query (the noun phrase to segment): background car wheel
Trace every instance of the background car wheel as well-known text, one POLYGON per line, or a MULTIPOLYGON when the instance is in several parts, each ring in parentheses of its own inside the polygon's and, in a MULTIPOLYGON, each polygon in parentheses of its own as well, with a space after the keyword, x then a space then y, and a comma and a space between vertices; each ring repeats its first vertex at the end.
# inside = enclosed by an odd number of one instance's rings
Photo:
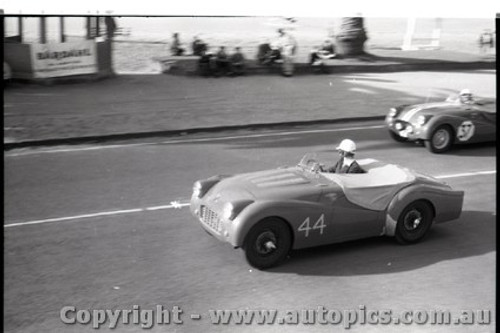
POLYGON ((426 144, 427 149, 433 153, 442 153, 447 151, 451 148, 453 141, 454 136, 453 131, 451 127, 447 125, 442 125, 435 129, 432 133, 430 139, 425 141, 425 146, 426 144))
POLYGON ((291 249, 292 241, 292 234, 287 224, 283 221, 277 218, 268 218, 261 221, 251 228, 247 236, 243 247, 247 261, 252 266, 259 269, 266 269, 277 265, 285 259, 291 249))
POLYGON ((422 239, 426 235, 432 224, 433 218, 433 210, 430 204, 424 201, 415 201, 406 207, 399 216, 396 228, 395 236, 397 241, 402 244, 408 244, 415 243, 422 239))
POLYGON ((404 142, 408 141, 408 139, 403 137, 402 137, 396 133, 392 131, 389 131, 389 133, 392 139, 393 139, 398 142, 404 142))

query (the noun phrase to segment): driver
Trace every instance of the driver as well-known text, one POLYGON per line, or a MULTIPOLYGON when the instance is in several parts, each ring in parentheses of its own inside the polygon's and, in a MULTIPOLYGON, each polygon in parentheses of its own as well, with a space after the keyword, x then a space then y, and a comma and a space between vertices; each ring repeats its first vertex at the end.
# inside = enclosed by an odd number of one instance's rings
POLYGON ((477 103, 476 102, 472 93, 469 89, 462 89, 459 93, 457 98, 455 94, 455 97, 450 97, 446 100, 449 102, 452 102, 460 104, 467 104, 465 105, 477 103))
POLYGON ((468 89, 464 89, 460 91, 459 98, 461 103, 464 104, 470 104, 474 103, 474 100, 472 92, 468 89))
POLYGON ((365 173, 366 171, 360 167, 360 166, 354 158, 354 156, 356 149, 356 144, 352 140, 348 139, 343 139, 336 149, 339 153, 341 157, 335 165, 330 168, 326 169, 326 172, 335 173, 365 173))

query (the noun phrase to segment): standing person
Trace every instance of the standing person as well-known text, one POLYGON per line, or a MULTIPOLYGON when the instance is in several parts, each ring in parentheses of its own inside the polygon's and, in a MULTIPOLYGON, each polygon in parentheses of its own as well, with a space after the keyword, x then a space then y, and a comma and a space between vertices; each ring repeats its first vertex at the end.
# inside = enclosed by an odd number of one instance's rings
POLYGON ((236 76, 245 74, 245 58, 242 52, 240 47, 236 47, 235 49, 235 53, 232 54, 230 58, 230 63, 231 67, 230 70, 232 74, 236 76))
POLYGON ((326 172, 335 173, 365 173, 366 171, 360 167, 354 157, 356 149, 356 145, 353 140, 348 139, 344 139, 336 148, 340 155, 340 158, 336 164, 330 168, 327 169, 326 172))
POLYGON ((185 50, 181 47, 181 45, 179 33, 174 33, 173 36, 173 40, 170 49, 172 56, 182 56, 185 50))
POLYGON ((294 66, 293 62, 297 49, 297 43, 295 39, 291 34, 286 32, 282 27, 278 31, 279 36, 277 42, 281 57, 283 61, 282 70, 282 74, 285 76, 292 76, 294 71, 294 66))

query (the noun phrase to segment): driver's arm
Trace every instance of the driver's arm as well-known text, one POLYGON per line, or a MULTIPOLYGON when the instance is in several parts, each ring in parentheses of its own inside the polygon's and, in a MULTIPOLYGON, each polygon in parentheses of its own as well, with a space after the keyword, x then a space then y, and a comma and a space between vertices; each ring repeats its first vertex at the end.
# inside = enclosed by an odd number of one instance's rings
POLYGON ((340 162, 339 160, 336 164, 331 167, 326 169, 324 172, 332 173, 336 173, 336 170, 340 162))

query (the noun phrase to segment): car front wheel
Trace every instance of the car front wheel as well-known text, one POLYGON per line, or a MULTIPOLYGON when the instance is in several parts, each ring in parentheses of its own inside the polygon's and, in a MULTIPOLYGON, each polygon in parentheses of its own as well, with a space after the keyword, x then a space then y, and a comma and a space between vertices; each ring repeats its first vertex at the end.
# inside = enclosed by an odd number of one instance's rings
POLYGON ((291 232, 287 224, 283 221, 277 218, 268 218, 259 222, 251 228, 245 240, 243 247, 247 261, 252 266, 259 269, 266 269, 276 266, 284 260, 290 251, 292 244, 292 237, 291 232))
POLYGON ((397 241, 402 244, 408 244, 415 243, 422 239, 427 233, 432 225, 433 217, 433 210, 429 203, 422 201, 415 201, 406 207, 399 216, 396 228, 395 236, 397 241))
POLYGON ((443 125, 436 128, 432 133, 430 140, 426 140, 425 143, 427 149, 433 153, 442 153, 447 151, 451 148, 453 141, 453 132, 450 126, 446 125, 443 125))

